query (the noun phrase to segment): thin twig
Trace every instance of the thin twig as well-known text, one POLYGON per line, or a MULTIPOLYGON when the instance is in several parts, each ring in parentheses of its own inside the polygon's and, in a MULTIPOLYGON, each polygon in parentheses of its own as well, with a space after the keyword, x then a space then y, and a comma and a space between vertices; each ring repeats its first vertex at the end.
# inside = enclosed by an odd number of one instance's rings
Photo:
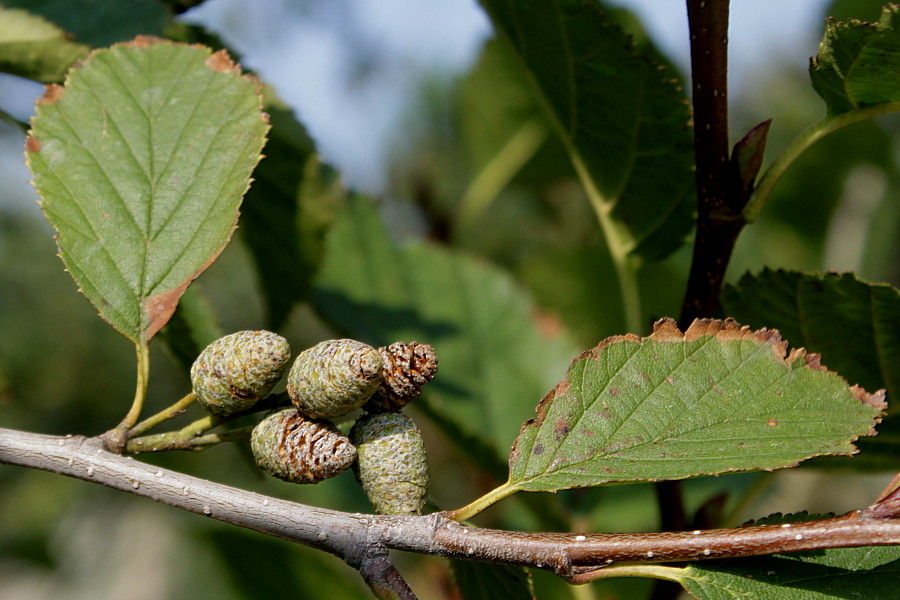
POLYGON ((687 561, 729 557, 753 556, 813 549, 883 545, 900 545, 900 506, 879 504, 834 518, 798 523, 683 532, 620 534, 533 533, 487 529, 462 525, 437 513, 424 516, 381 516, 345 513, 290 502, 171 471, 108 452, 98 438, 52 436, 0 429, 0 463, 36 468, 100 484, 252 530, 323 550, 340 557, 352 565, 363 565, 360 553, 374 547, 454 558, 509 564, 549 570, 568 580, 611 565, 687 561))

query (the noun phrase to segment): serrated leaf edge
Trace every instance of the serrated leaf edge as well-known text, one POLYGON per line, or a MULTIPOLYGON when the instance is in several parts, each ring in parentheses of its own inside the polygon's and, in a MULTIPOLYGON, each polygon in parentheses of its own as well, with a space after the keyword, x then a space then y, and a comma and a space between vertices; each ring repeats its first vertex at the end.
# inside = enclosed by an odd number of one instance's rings
MULTIPOLYGON (((760 345, 767 344, 772 348, 773 357, 790 369, 807 367, 818 371, 832 372, 821 363, 821 356, 816 353, 808 353, 805 348, 794 348, 788 353, 788 342, 782 339, 779 331, 765 328, 754 331, 748 326, 742 326, 733 319, 697 319, 682 333, 674 319, 666 317, 655 322, 650 336, 643 338, 631 333, 608 337, 593 348, 587 350, 573 360, 564 379, 542 398, 536 409, 536 417, 528 420, 523 424, 509 455, 509 465, 512 470, 514 460, 518 457, 518 444, 526 430, 530 427, 543 425, 548 410, 553 401, 566 393, 570 385, 569 372, 574 364, 589 358, 597 359, 602 351, 609 346, 622 343, 642 343, 650 340, 662 343, 680 343, 691 342, 703 337, 713 337, 721 341, 753 340, 760 345)), ((886 390, 882 389, 871 394, 858 385, 850 386, 846 379, 841 377, 852 395, 859 401, 879 411, 867 432, 853 438, 851 442, 862 436, 878 435, 875 426, 880 423, 887 410, 886 390)))

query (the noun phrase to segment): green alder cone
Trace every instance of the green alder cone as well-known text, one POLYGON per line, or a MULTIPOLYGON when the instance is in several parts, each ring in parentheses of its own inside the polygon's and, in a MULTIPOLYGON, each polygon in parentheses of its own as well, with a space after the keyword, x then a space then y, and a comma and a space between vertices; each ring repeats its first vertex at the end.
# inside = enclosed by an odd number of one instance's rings
POLYGON ((292 407, 269 415, 254 428, 251 435, 251 448, 258 466, 270 475, 286 481, 303 484, 317 483, 335 476, 349 467, 356 460, 357 452, 348 439, 329 422, 309 419, 292 407))
POLYGON ((381 354, 372 346, 350 339, 324 341, 303 352, 296 358, 288 376, 287 391, 294 405, 304 414, 313 418, 331 418, 345 415, 360 407, 372 396, 383 380, 381 354))
POLYGON ((290 358, 290 347, 287 341, 277 334, 266 331, 241 331, 220 338, 205 348, 192 365, 191 372, 192 387, 198 401, 211 413, 222 416, 249 409, 268 394, 286 371, 290 358))
POLYGON ((420 514, 425 504, 430 477, 428 472, 426 451, 421 434, 411 419, 401 413, 390 412, 365 415, 358 420, 350 432, 350 439, 357 446, 358 459, 354 468, 357 477, 376 511, 382 514, 420 514))

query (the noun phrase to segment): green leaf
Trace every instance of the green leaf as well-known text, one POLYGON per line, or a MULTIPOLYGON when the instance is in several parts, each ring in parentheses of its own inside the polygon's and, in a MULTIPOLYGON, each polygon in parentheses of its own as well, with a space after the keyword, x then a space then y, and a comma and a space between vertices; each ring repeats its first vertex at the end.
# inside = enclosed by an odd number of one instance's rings
MULTIPOLYGON (((839 599, 882 600, 896 596, 897 582, 900 578, 900 547, 883 546, 831 549, 749 558, 697 562, 686 568, 682 583, 687 591, 701 600, 816 600, 839 599)), ((775 523, 796 522, 813 519, 807 515, 777 516, 765 519, 759 523, 775 523)))
POLYGON ((129 0, 125 2, 118 0, 66 0, 62 3, 58 0, 3 0, 3 4, 9 7, 22 8, 47 19, 74 36, 76 41, 96 47, 108 46, 114 43, 129 40, 139 35, 162 35, 166 25, 171 19, 171 15, 164 5, 157 0, 129 0))
POLYGON ((266 106, 272 125, 265 157, 254 174, 254 184, 248 193, 242 210, 241 231, 254 259, 266 302, 268 327, 274 330, 283 324, 294 304, 305 299, 311 290, 313 276, 322 258, 325 233, 333 220, 336 207, 346 195, 335 171, 320 162, 312 140, 290 110, 273 99, 266 106))
POLYGON ((667 480, 745 470, 783 468, 819 454, 852 454, 856 437, 874 434, 873 427, 884 408, 883 393, 869 394, 821 367, 814 356, 800 349, 785 356, 786 345, 776 334, 765 330, 753 332, 730 321, 698 320, 683 334, 669 318, 658 322, 652 335, 644 339, 631 335, 609 338, 574 361, 563 381, 540 402, 537 418, 525 423, 510 457, 510 478, 504 490, 548 491, 612 483, 667 480))
POLYGON ((610 21, 600 4, 573 0, 535 0, 515 2, 481 0, 497 30, 511 42, 566 147, 597 212, 614 255, 654 259, 664 257, 680 246, 693 226, 691 195, 694 183, 692 142, 689 111, 683 90, 672 73, 652 60, 651 53, 639 55, 629 37, 610 21))
POLYGON ((889 398, 900 398, 900 317, 900 291, 886 284, 872 284, 859 280, 853 273, 805 273, 766 269, 756 275, 745 274, 736 285, 727 285, 723 291, 722 303, 728 315, 754 328, 765 327, 776 329, 793 344, 821 354, 823 362, 851 382, 869 389, 887 388, 889 398))
POLYGON ((104 319, 131 340, 150 339, 170 318, 183 291, 218 255, 230 239, 251 171, 258 162, 267 129, 256 81, 243 76, 224 52, 212 54, 208 48, 175 44, 152 38, 142 38, 94 53, 69 75, 65 87, 52 85, 38 102, 26 153, 44 213, 57 232, 60 255, 73 278, 104 319))
POLYGON ((64 31, 39 16, 33 15, 24 10, 5 8, 0 4, 0 71, 44 82, 60 81, 67 69, 79 59, 87 55, 90 50, 88 46, 72 42, 64 31))
MULTIPOLYGON (((895 365, 900 364, 900 291, 886 284, 871 284, 860 280, 852 273, 805 273, 766 269, 756 275, 747 274, 736 284, 723 288, 722 303, 728 315, 755 328, 764 326, 776 329, 795 344, 821 354, 824 363, 841 374, 849 381, 870 389, 887 388, 887 398, 897 398, 900 393, 900 376, 895 365)), ((895 470, 900 466, 900 418, 895 403, 890 404, 891 412, 879 427, 879 435, 874 438, 860 440, 860 455, 849 462, 843 459, 829 459, 824 463, 816 462, 817 466, 895 470)))
POLYGON ((535 600, 531 576, 525 568, 516 566, 457 560, 450 560, 454 580, 457 585, 461 600, 492 600, 501 598, 505 600, 535 600))
POLYGON ((416 341, 433 345, 439 359, 439 372, 427 389, 432 399, 457 418, 463 429, 475 432, 497 449, 509 448, 515 436, 517 425, 532 411, 533 403, 563 372, 571 350, 557 337, 549 339, 541 333, 528 296, 506 273, 460 253, 422 243, 397 247, 388 237, 371 201, 357 198, 350 201, 327 238, 326 257, 318 276, 311 299, 316 310, 345 334, 377 346, 399 341, 416 341))
POLYGON ((896 76, 900 68, 900 29, 897 18, 900 13, 900 5, 887 5, 883 9, 880 21, 874 24, 853 20, 844 23, 829 19, 826 25, 826 30, 817 55, 811 60, 810 73, 813 87, 826 103, 829 115, 837 115, 854 109, 881 104, 900 101, 900 79, 896 76))

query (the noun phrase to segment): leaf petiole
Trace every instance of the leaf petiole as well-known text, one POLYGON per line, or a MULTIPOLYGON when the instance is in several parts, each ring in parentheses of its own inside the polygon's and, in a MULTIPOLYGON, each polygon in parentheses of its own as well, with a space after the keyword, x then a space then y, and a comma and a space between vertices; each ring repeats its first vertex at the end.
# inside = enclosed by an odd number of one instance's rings
POLYGON ((191 392, 170 406, 139 423, 130 429, 128 433, 132 438, 140 435, 146 431, 166 420, 173 418, 182 414, 187 407, 194 402, 196 398, 195 394, 191 392))
POLYGON ((508 480, 507 482, 491 491, 467 505, 459 509, 445 512, 444 515, 449 519, 459 522, 465 521, 476 515, 495 503, 519 491, 518 487, 508 480))

